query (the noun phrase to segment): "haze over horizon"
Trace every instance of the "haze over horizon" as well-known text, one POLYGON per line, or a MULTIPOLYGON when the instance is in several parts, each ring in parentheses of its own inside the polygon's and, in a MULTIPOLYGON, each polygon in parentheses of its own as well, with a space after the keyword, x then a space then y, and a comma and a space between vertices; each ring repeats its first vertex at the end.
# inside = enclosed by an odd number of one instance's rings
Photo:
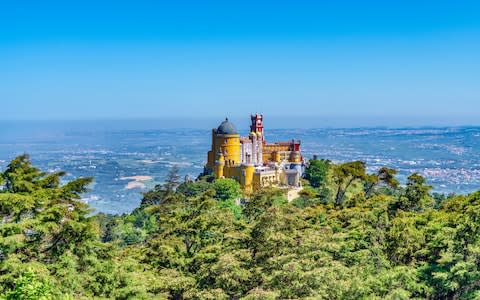
POLYGON ((229 3, 219 1, 170 3, 139 1, 134 3, 85 1, 78 4, 50 1, 40 3, 27 1, 20 3, 1 3, 0 8, 0 97, 3 120, 75 120, 120 119, 135 120, 176 118, 194 126, 208 127, 214 122, 228 116, 241 123, 252 113, 259 112, 271 119, 274 128, 285 117, 298 127, 419 126, 480 125, 476 112, 480 111, 480 4, 472 0, 455 3, 444 1, 412 1, 390 2, 375 1, 330 3, 290 2, 277 1, 229 3))

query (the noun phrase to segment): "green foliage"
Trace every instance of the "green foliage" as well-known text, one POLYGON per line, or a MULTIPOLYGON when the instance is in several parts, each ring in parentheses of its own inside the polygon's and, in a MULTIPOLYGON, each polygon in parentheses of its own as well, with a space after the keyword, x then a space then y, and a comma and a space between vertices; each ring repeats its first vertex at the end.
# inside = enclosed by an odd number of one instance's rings
POLYGON ((145 209, 139 207, 130 214, 121 216, 117 216, 101 214, 96 215, 97 222, 99 223, 101 231, 101 237, 103 242, 116 242, 122 247, 130 245, 142 243, 147 239, 148 235, 157 230, 158 224, 155 216, 147 213, 145 209))
POLYGON ((434 198, 428 193, 433 187, 426 185, 426 179, 418 174, 414 173, 408 177, 407 186, 404 192, 392 206, 392 210, 403 210, 410 211, 408 210, 420 211, 427 208, 434 206, 434 198))
POLYGON ((199 196, 169 203, 168 206, 152 208, 152 213, 156 214, 161 223, 158 230, 147 243, 145 250, 144 262, 155 267, 163 277, 175 277, 164 281, 166 282, 160 291, 169 293, 173 298, 184 297, 188 294, 194 293, 196 288, 204 290, 223 288, 225 293, 238 293, 244 282, 245 271, 241 261, 237 262, 238 266, 226 264, 235 262, 236 256, 222 256, 222 253, 232 253, 245 237, 241 230, 245 226, 240 222, 236 221, 232 213, 228 210, 220 208, 217 201, 212 198, 212 193, 208 192, 199 196), (220 274, 224 268, 230 268, 228 273, 220 274), (215 275, 217 269, 219 274, 215 275))
POLYGON ((235 180, 230 178, 225 178, 221 179, 218 179, 214 181, 213 186, 212 186, 215 191, 215 195, 214 197, 220 201, 222 201, 235 200, 241 196, 241 192, 239 183, 235 180))
POLYGON ((39 180, 44 174, 40 172, 40 170, 32 166, 28 155, 24 154, 19 156, 12 161, 10 163, 7 167, 7 169, 3 172, 2 177, 4 180, 6 191, 14 193, 29 193, 40 187, 38 183, 39 180))
POLYGON ((33 272, 26 272, 20 277, 16 280, 14 289, 8 292, 2 297, 0 299, 11 300, 23 299, 28 300, 42 300, 53 299, 53 296, 51 292, 52 289, 49 283, 38 279, 33 272))
POLYGON ((310 183, 295 201, 288 203, 283 190, 266 189, 251 195, 242 206, 235 203, 242 195, 238 183, 229 179, 210 181, 201 178, 197 181, 180 183, 177 169, 172 169, 165 182, 144 195, 142 205, 131 213, 119 216, 99 214, 92 216, 89 207, 78 200, 92 179, 79 179, 60 185, 63 172, 46 174, 32 166, 27 155, 15 159, 0 176, 4 179, 5 189, 0 192, 0 299, 322 299, 478 299, 480 292, 480 192, 469 195, 430 195, 431 188, 420 174, 412 174, 403 188, 398 183, 395 170, 383 168, 372 174, 367 173, 364 162, 353 162, 336 165, 326 161, 314 160, 310 162, 307 178, 310 183))
POLYGON ((367 197, 371 196, 375 191, 375 187, 381 186, 393 189, 397 189, 401 183, 395 178, 397 171, 386 167, 383 167, 378 170, 377 174, 369 175, 365 177, 366 184, 365 185, 365 193, 367 197))
POLYGON ((205 192, 210 189, 213 189, 212 183, 208 182, 204 180, 197 180, 199 181, 191 182, 185 182, 179 185, 177 189, 177 191, 187 197, 192 197, 197 196, 205 192))
POLYGON ((340 205, 345 201, 346 194, 353 185, 355 183, 359 181, 365 181, 369 180, 369 176, 366 173, 366 167, 364 162, 358 161, 354 161, 335 166, 333 169, 334 181, 336 188, 335 200, 335 204, 340 205))
POLYGON ((267 209, 273 206, 281 206, 287 204, 288 201, 282 191, 275 189, 264 189, 254 194, 245 206, 244 210, 244 214, 249 220, 254 220, 263 215, 267 209))
MULTIPOLYGON (((0 292, 16 291, 15 293, 26 293, 29 286, 25 284, 26 278, 37 278, 28 272, 41 273, 43 279, 33 287, 32 293, 47 291, 47 282, 51 282, 51 286, 63 278, 55 277, 55 270, 65 255, 69 255, 75 263, 73 269, 69 270, 70 274, 82 274, 102 253, 104 246, 98 240, 98 226, 94 219, 88 215, 92 212, 87 205, 77 200, 90 182, 91 178, 81 178, 60 186, 60 177, 66 174, 62 172, 47 174, 32 166, 28 156, 23 154, 12 161, 2 175, 5 180, 5 189, 0 192, 0 292)), ((54 290, 56 294, 63 292, 61 288, 54 290)), ((74 292, 68 289, 68 293, 74 292)))
POLYGON ((307 186, 303 188, 303 190, 299 193, 299 197, 293 200, 292 204, 297 207, 300 208, 304 208, 309 207, 323 203, 326 203, 326 201, 322 201, 318 194, 318 189, 314 189, 314 188, 310 186, 307 186))
POLYGON ((141 207, 146 207, 148 206, 161 204, 162 202, 169 201, 169 199, 176 196, 175 193, 176 188, 180 185, 180 181, 179 170, 177 166, 173 166, 169 171, 169 172, 164 183, 156 186, 152 191, 145 193, 141 203, 141 207))
POLYGON ((314 159, 310 160, 306 168, 304 179, 306 188, 302 192, 296 204, 302 207, 305 207, 322 203, 328 203, 333 201, 333 199, 335 188, 333 182, 333 172, 334 166, 329 160, 318 160, 315 156, 314 159))
POLYGON ((238 203, 240 199, 242 193, 241 192, 240 184, 236 180, 229 178, 225 178, 223 179, 218 179, 214 181, 211 187, 215 192, 214 198, 219 201, 219 205, 221 208, 225 208, 231 211, 238 220, 242 217, 242 209, 238 203))
POLYGON ((311 159, 305 171, 305 179, 307 179, 312 187, 318 188, 322 186, 327 181, 328 177, 328 173, 331 166, 331 161, 326 160, 311 159))

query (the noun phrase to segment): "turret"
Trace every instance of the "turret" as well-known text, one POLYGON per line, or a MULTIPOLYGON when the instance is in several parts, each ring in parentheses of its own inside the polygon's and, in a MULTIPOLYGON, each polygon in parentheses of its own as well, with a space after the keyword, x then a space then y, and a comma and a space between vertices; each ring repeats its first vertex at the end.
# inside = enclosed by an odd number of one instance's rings
POLYGON ((255 168, 253 164, 242 164, 241 167, 241 180, 240 184, 244 187, 245 191, 245 192, 249 193, 252 192, 253 188, 253 178, 255 170, 255 168))
POLYGON ((257 133, 257 142, 258 140, 257 147, 257 160, 258 164, 262 165, 263 163, 263 138, 261 134, 262 133, 257 133))
POLYGON ((240 137, 235 126, 226 117, 225 121, 220 124, 216 131, 216 138, 215 143, 218 151, 220 151, 223 153, 225 161, 227 161, 232 165, 238 164, 241 162, 240 143, 240 137))
POLYGON ((251 115, 251 122, 250 131, 253 132, 262 137, 262 142, 264 141, 263 132, 264 127, 263 126, 263 115, 259 115, 258 113, 254 115, 251 115))
POLYGON ((217 155, 217 159, 215 163, 215 178, 220 178, 224 177, 224 174, 225 160, 223 155, 220 151, 217 155))

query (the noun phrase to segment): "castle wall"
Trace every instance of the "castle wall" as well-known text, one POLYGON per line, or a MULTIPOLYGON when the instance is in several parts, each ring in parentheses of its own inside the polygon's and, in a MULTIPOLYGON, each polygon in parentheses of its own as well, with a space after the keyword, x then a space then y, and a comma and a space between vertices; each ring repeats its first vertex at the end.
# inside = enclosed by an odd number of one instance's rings
POLYGON ((241 176, 240 183, 247 193, 249 193, 253 191, 253 180, 255 169, 253 165, 254 164, 245 164, 240 167, 241 169, 241 176))
POLYGON ((240 138, 238 134, 234 134, 230 135, 216 135, 215 142, 215 153, 223 153, 226 164, 230 164, 233 165, 241 163, 240 142, 240 138))

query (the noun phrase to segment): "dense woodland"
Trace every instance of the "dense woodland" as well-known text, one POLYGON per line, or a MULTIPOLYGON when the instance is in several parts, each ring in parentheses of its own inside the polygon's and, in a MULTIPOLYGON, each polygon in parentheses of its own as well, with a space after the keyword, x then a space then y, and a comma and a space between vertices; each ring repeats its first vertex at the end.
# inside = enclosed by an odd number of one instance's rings
POLYGON ((269 189, 245 198, 236 181, 228 179, 214 180, 209 177, 201 177, 193 182, 181 182, 177 169, 173 168, 163 184, 144 194, 141 205, 132 213, 120 216, 94 214, 90 208, 79 200, 91 182, 92 178, 82 178, 66 183, 61 180, 65 173, 45 173, 32 165, 27 155, 16 157, 0 175, 0 290, 0 299, 301 299, 408 299, 412 298, 451 299, 480 299, 480 192, 469 195, 435 195, 420 174, 412 174, 404 186, 399 184, 395 170, 384 168, 373 174, 368 173, 362 161, 337 164, 314 158, 307 168, 301 197, 289 203, 281 190, 269 189))

